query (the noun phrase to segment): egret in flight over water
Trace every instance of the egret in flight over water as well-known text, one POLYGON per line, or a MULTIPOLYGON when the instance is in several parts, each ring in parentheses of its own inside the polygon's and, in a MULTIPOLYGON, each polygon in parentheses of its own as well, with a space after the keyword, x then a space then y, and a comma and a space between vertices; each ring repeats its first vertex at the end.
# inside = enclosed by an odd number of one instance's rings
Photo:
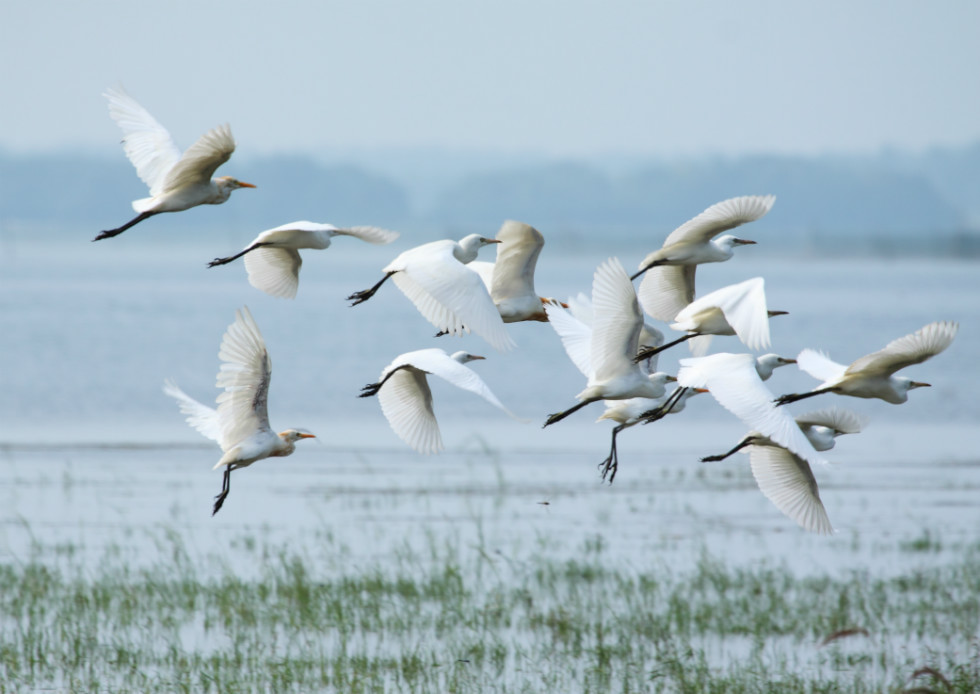
POLYGON ((314 438, 313 434, 300 429, 288 429, 277 434, 269 425, 267 400, 271 374, 271 361, 261 334, 247 307, 242 308, 224 335, 219 353, 222 364, 217 376, 217 387, 225 389, 217 398, 217 409, 206 406, 188 396, 172 382, 165 383, 164 391, 176 399, 181 412, 187 416, 187 422, 205 436, 217 442, 224 453, 213 469, 224 467, 222 491, 215 498, 212 515, 219 511, 230 490, 230 473, 265 458, 287 456, 293 453, 296 440, 314 438))
POLYGON ((125 153, 136 169, 139 177, 149 187, 150 197, 133 201, 132 206, 139 214, 127 223, 114 229, 102 231, 93 241, 116 236, 142 221, 159 213, 182 211, 198 205, 224 203, 235 189, 242 188, 255 188, 253 184, 242 182, 229 176, 211 179, 217 168, 228 161, 236 146, 228 124, 218 126, 203 135, 182 154, 168 132, 138 103, 121 88, 108 88, 104 94, 109 103, 110 115, 123 131, 123 142, 125 153))
POLYGON ((442 451, 443 445, 433 407, 433 399, 427 378, 430 373, 460 388, 475 393, 505 412, 513 416, 478 375, 464 363, 485 358, 462 351, 449 355, 440 348, 428 348, 398 355, 382 372, 379 381, 363 386, 360 398, 377 395, 383 412, 394 432, 417 452, 427 454, 442 451))
POLYGON ((384 277, 371 288, 353 293, 348 298, 355 306, 371 298, 388 278, 392 278, 401 291, 407 296, 426 319, 445 334, 458 335, 471 331, 482 337, 500 352, 512 349, 515 345, 506 330, 501 316, 479 274, 465 265, 476 259, 480 247, 501 242, 472 233, 459 241, 443 240, 427 243, 403 252, 383 269, 384 277))
POLYGON ((303 221, 296 221, 261 232, 245 249, 234 255, 215 259, 209 263, 209 267, 227 264, 243 256, 250 284, 270 295, 283 298, 294 298, 298 289, 299 273, 303 261, 299 249, 327 249, 331 244, 331 239, 336 236, 350 236, 372 244, 381 245, 390 243, 399 237, 399 233, 371 226, 356 226, 348 228, 339 228, 333 225, 303 221))
POLYGON ((808 393, 783 395, 776 400, 778 406, 829 392, 863 398, 877 398, 893 404, 900 404, 907 401, 909 390, 920 387, 929 387, 928 383, 914 381, 908 378, 894 375, 898 371, 906 367, 923 362, 945 350, 955 338, 959 325, 954 322, 942 321, 928 324, 915 332, 892 341, 883 349, 860 358, 848 366, 836 363, 820 352, 809 349, 803 350, 797 357, 799 368, 824 383, 808 393))

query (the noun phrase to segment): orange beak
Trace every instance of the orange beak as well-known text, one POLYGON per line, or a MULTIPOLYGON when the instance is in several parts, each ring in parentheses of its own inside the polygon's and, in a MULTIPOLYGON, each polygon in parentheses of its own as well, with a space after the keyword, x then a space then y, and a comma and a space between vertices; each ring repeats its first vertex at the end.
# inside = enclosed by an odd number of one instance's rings
POLYGON ((307 438, 315 438, 317 437, 313 434, 309 433, 300 433, 298 437, 302 439, 307 438))
POLYGON ((248 183, 239 181, 239 183, 238 181, 240 187, 250 188, 254 188, 258 187, 253 184, 248 183))

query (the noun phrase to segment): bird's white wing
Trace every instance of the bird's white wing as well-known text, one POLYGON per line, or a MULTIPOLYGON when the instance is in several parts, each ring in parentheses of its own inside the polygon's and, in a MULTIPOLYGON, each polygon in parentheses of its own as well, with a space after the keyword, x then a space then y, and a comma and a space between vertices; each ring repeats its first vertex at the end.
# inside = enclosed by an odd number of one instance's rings
POLYGON ((592 331, 590 327, 571 312, 556 304, 545 304, 544 309, 548 316, 550 324, 561 339, 564 349, 575 366, 588 378, 592 377, 591 345, 592 331))
POLYGON ((295 298, 298 289, 299 273, 302 263, 300 252, 292 248, 260 247, 246 254, 244 260, 250 285, 272 296, 283 298, 295 298))
POLYGON ((447 381, 457 387, 478 395, 508 414, 514 416, 499 400, 475 371, 453 359, 440 349, 416 351, 410 361, 415 367, 447 381))
POLYGON ((595 379, 602 380, 614 378, 635 367, 633 360, 637 352, 640 331, 644 322, 632 282, 617 258, 611 258, 600 265, 595 272, 593 286, 593 317, 591 348, 591 362, 595 379))
POLYGON ((644 274, 637 291, 640 302, 644 311, 653 318, 667 322, 672 322, 679 312, 695 299, 695 277, 697 265, 665 265, 651 268, 644 274))
POLYGON ((899 338, 891 342, 883 349, 860 358, 847 367, 846 373, 850 374, 860 371, 871 374, 890 375, 901 369, 914 364, 920 363, 945 350, 956 336, 959 326, 956 322, 942 321, 928 324, 914 333, 899 338))
POLYGON ((713 341, 714 336, 710 334, 705 334, 703 335, 698 335, 687 340, 688 345, 692 355, 695 357, 700 357, 706 355, 713 341))
POLYGON ((217 410, 222 433, 220 441, 223 450, 227 450, 258 431, 269 429, 267 406, 268 389, 271 377, 271 361, 261 334, 247 307, 243 307, 240 311, 236 311, 236 319, 226 331, 219 352, 219 358, 222 362, 215 385, 225 390, 217 398, 218 406, 217 410))
POLYGON ((823 534, 832 534, 834 530, 819 496, 817 483, 807 462, 784 448, 777 446, 750 446, 749 451, 751 470, 762 493, 783 513, 808 531, 823 534))
POLYGON ((228 161, 235 148, 235 142, 229 125, 225 124, 210 130, 203 135, 183 154, 179 160, 167 173, 162 183, 161 193, 189 186, 208 184, 217 168, 228 161))
POLYGON ((218 418, 218 414, 216 410, 197 401, 187 395, 172 381, 168 380, 164 385, 163 389, 166 394, 176 399, 181 413, 185 415, 188 424, 206 437, 220 443, 221 435, 221 429, 218 418))
MULTIPOLYGON (((741 341, 752 350, 761 350, 770 347, 769 319, 764 288, 764 278, 756 277, 737 284, 727 286, 713 292, 704 298, 712 297, 711 301, 722 310, 727 320, 741 341)), ((698 304, 699 299, 691 304, 698 304)))
POLYGON ((491 296, 496 303, 509 298, 535 295, 534 282, 534 274, 537 261, 544 244, 544 239, 540 232, 529 225, 509 220, 504 223, 496 237, 501 242, 497 247, 497 257, 494 266, 491 296))
POLYGON ((867 418, 852 411, 834 407, 811 412, 796 417, 795 419, 800 426, 820 426, 827 427, 843 434, 855 434, 861 432, 867 422, 867 418))
POLYGON ((155 196, 163 191, 163 184, 167 174, 181 158, 181 153, 168 131, 153 118, 151 114, 132 98, 121 88, 107 88, 104 93, 109 105, 110 116, 122 130, 124 150, 128 158, 134 166, 140 179, 149 187, 151 196, 155 196))
POLYGON ((378 393, 378 399, 384 415, 395 433, 417 452, 425 454, 437 453, 443 449, 443 445, 432 405, 432 394, 427 382, 425 373, 411 368, 399 369, 391 376, 378 393))
POLYGON ((797 357, 797 364, 800 369, 823 383, 836 381, 845 374, 847 367, 833 361, 823 353, 810 349, 803 349, 797 357))
POLYGON ((454 336, 471 331, 482 337, 500 352, 514 348, 514 344, 508 333, 497 309, 478 274, 454 258, 451 245, 430 246, 428 254, 406 258, 405 269, 393 275, 393 279, 398 287, 413 303, 423 316, 439 329, 454 336))
POLYGON ((720 233, 760 218, 771 209, 775 201, 775 195, 745 196, 731 198, 714 204, 695 217, 681 225, 668 235, 664 243, 665 246, 684 241, 706 242, 720 233))
POLYGON ((494 263, 486 261, 472 261, 465 266, 476 272, 480 278, 487 290, 492 295, 492 290, 494 271, 494 263))
MULTIPOLYGON (((353 226, 348 228, 338 228, 334 227, 334 232, 338 235, 352 236, 366 242, 376 245, 386 245, 396 240, 400 236, 399 232, 392 231, 377 227, 371 226, 353 226)), ((320 225, 323 226, 333 226, 331 225, 320 225)))
POLYGON ((764 384, 756 371, 754 358, 749 354, 719 353, 705 357, 682 359, 677 377, 679 385, 686 387, 697 387, 706 388, 718 402, 746 424, 748 428, 760 433, 793 452, 811 464, 824 463, 788 412, 773 403, 774 395, 764 384))

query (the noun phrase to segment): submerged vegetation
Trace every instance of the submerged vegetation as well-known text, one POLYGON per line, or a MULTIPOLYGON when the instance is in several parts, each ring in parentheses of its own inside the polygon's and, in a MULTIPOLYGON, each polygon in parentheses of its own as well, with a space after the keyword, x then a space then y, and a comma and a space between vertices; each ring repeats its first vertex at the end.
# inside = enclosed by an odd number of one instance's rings
POLYGON ((771 566, 733 568, 705 554, 692 571, 612 568, 606 560, 601 537, 584 544, 572 559, 541 548, 514 558, 453 542, 434 541, 359 566, 327 537, 314 554, 243 535, 234 545, 253 559, 254 575, 244 576, 218 561, 192 559, 179 534, 171 530, 156 538, 156 556, 142 568, 129 561, 126 548, 110 548, 96 564, 82 562, 84 547, 35 545, 29 556, 0 565, 0 693, 39 690, 138 692, 752 692, 765 691, 856 692, 903 691, 970 692, 980 690, 980 546, 965 547, 951 562, 923 566, 919 546, 906 548, 910 569, 885 579, 862 572, 797 577, 789 569, 771 566))

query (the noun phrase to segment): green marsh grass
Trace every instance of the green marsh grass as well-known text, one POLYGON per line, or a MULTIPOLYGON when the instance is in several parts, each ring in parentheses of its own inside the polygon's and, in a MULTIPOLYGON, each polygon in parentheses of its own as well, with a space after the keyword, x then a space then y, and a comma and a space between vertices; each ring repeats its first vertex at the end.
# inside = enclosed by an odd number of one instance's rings
MULTIPOLYGON (((171 692, 622 692, 876 692, 912 689, 960 692, 980 691, 980 547, 966 547, 950 563, 919 566, 886 579, 863 572, 797 577, 781 566, 730 567, 705 554, 692 571, 674 572, 668 567, 639 570, 608 567, 601 535, 586 540, 570 560, 568 552, 550 552, 545 542, 513 557, 429 535, 421 550, 408 544, 376 563, 350 564, 328 535, 324 547, 292 549, 243 534, 232 545, 253 559, 254 575, 239 576, 219 560, 193 558, 176 531, 166 530, 150 540, 157 555, 140 569, 130 562, 130 548, 110 547, 97 564, 81 563, 84 547, 34 545, 29 557, 0 564, 0 691, 171 692)), ((914 559, 924 550, 913 540, 903 550, 914 559)))

